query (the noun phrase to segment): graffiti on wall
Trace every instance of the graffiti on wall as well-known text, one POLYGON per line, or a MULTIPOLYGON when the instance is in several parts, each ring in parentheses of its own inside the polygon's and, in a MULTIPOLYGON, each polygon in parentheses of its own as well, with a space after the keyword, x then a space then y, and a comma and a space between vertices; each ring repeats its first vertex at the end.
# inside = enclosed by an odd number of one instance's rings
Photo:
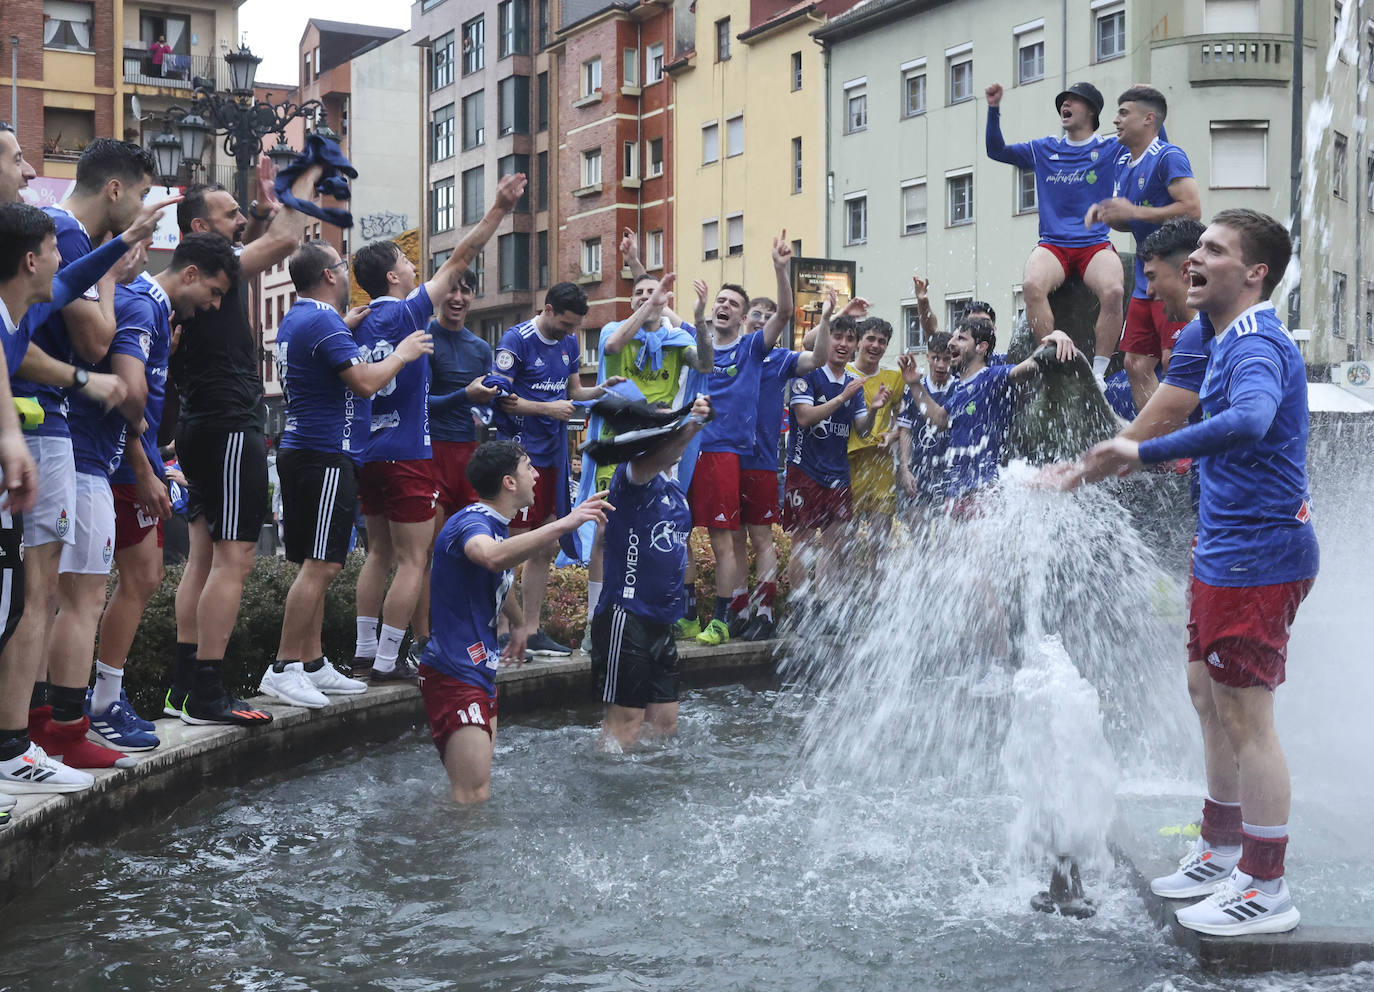
POLYGON ((368 241, 386 238, 393 238, 405 232, 408 228, 408 215, 389 212, 381 212, 367 215, 361 218, 360 223, 362 237, 368 241))

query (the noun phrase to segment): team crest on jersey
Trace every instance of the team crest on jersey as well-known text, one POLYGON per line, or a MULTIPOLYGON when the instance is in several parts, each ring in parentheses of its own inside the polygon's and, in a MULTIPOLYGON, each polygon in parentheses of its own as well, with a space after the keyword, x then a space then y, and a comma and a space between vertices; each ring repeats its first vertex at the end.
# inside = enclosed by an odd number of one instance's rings
POLYGON ((152 337, 150 333, 146 331, 141 331, 139 340, 140 348, 145 360, 150 356, 151 349, 152 337))
POLYGON ((968 415, 972 415, 977 411, 976 402, 970 401, 965 408, 965 413, 968 415))
POLYGON ((513 366, 515 362, 515 357, 513 353, 507 350, 501 350, 497 355, 495 364, 497 368, 506 371, 510 370, 513 366))
POLYGON ((562 354, 562 358, 565 366, 570 366, 570 357, 566 352, 562 354))
POLYGON ((111 564, 113 551, 111 539, 107 538, 106 544, 102 552, 102 561, 107 565, 111 564))
POLYGON ((70 524, 69 518, 66 509, 60 511, 56 523, 56 531, 59 537, 65 537, 69 530, 70 524))
POLYGON ((1146 181, 1144 176, 1138 177, 1138 188, 1143 190, 1146 181))
POLYGON ((795 392, 802 393, 806 393, 809 387, 805 380, 797 380, 793 387, 795 392))
POLYGON ((1305 524, 1310 522, 1311 518, 1311 510, 1308 501, 1304 500, 1295 517, 1299 522, 1305 524))
POLYGON ((1099 152, 1095 150, 1090 153, 1090 160, 1095 162, 1099 156, 1099 152))
POLYGON ((1097 175, 1095 170, 1090 170, 1085 176, 1085 181, 1089 184, 1095 184, 1097 180, 1097 175))

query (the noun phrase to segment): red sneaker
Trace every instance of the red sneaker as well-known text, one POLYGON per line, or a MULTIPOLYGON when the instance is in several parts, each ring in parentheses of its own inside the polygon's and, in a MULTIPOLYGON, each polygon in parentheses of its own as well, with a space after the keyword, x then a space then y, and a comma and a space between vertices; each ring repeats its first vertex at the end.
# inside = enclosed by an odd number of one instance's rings
POLYGON ((64 724, 51 721, 51 706, 30 711, 30 737, 51 756, 60 760, 69 767, 82 769, 119 768, 134 767, 137 763, 134 758, 91 741, 86 737, 90 727, 90 719, 84 716, 76 722, 64 724))

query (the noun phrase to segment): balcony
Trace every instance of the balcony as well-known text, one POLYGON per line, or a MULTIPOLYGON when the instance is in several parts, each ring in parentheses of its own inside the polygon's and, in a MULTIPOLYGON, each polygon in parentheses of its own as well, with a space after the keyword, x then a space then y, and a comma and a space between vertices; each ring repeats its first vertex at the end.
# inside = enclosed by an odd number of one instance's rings
POLYGON ((1189 40, 1189 82, 1195 86, 1226 85, 1259 86, 1288 86, 1291 80, 1290 41, 1286 36, 1269 34, 1246 34, 1229 36, 1200 36, 1189 40))
POLYGON ((126 44, 123 49, 124 79, 125 84, 150 87, 170 92, 191 94, 193 77, 200 76, 211 81, 216 89, 225 90, 229 84, 228 66, 218 57, 213 55, 171 55, 166 57, 160 73, 144 46, 126 44))

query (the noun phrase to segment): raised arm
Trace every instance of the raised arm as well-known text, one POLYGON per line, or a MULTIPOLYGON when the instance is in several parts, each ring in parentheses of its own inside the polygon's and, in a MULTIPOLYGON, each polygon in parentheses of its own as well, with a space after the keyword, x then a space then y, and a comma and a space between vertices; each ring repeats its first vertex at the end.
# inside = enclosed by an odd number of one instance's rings
POLYGON ((527 187, 527 176, 523 173, 513 173, 502 178, 498 184, 493 204, 480 222, 473 227, 425 285, 425 289, 434 305, 439 306, 442 300, 450 291, 452 283, 468 269, 478 252, 494 233, 503 219, 515 206, 527 187))
POLYGON ((921 277, 914 270, 912 276, 913 287, 916 299, 917 315, 927 340, 939 331, 939 321, 930 304, 928 294, 929 286, 929 280, 921 277))
POLYGON ((898 365, 906 384, 912 395, 911 410, 937 430, 944 431, 949 429, 950 419, 947 410, 934 400, 925 387, 923 375, 913 354, 903 354, 898 357, 898 365))
POLYGON ((562 536, 572 532, 587 521, 596 521, 599 525, 606 523, 606 512, 615 510, 613 506, 600 497, 594 497, 579 504, 567 515, 522 534, 510 536, 500 541, 486 535, 475 535, 463 545, 464 554, 472 561, 488 571, 498 572, 511 568, 528 558, 539 549, 552 544, 562 536))
MULTIPOLYGON (((268 269, 291 254, 300 243, 307 223, 307 216, 283 204, 262 235, 244 246, 240 256, 241 278, 246 281, 268 269)), ((291 187, 291 194, 299 201, 310 201, 314 195, 314 187, 324 172, 320 166, 312 166, 302 171, 291 187)))
POLYGON ((777 285, 776 291, 778 308, 762 329, 765 350, 770 350, 775 347, 784 329, 792 318, 793 302, 790 274, 790 260, 792 256, 792 249, 786 238, 786 231, 784 228, 778 237, 773 238, 772 258, 775 270, 777 285))
POLYGON ((1071 338, 1065 332, 1056 329, 1047 335, 1032 355, 1014 367, 1008 375, 1014 381, 1023 381, 1038 377, 1042 372, 1042 358, 1037 357, 1045 346, 1053 345, 1055 349, 1055 359, 1060 363, 1066 363, 1074 360, 1078 352, 1071 338))
POLYGON ((1017 166, 1024 169, 1034 168, 1034 159, 1031 145, 1027 143, 1020 143, 1009 145, 1005 142, 1000 126, 1000 103, 1003 93, 1003 86, 995 83, 984 89, 988 107, 985 135, 985 146, 987 155, 992 160, 1017 166))
POLYGON ((647 271, 640 257, 637 233, 629 228, 624 228, 619 246, 625 265, 629 268, 631 275, 631 280, 636 280, 647 271))
POLYGON ((618 354, 633 339, 636 332, 642 327, 655 327, 671 292, 675 279, 675 273, 669 273, 660 282, 654 293, 648 298, 625 320, 620 323, 604 342, 604 352, 609 355, 618 354))
MULTIPOLYGON (((830 399, 820 403, 799 402, 794 400, 792 410, 793 416, 799 426, 806 428, 812 427, 834 414, 850 401, 856 393, 861 392, 865 380, 857 377, 849 381, 840 393, 830 399)), ((868 416, 867 409, 864 416, 868 416)), ((856 422, 862 418, 856 418, 856 422)))

